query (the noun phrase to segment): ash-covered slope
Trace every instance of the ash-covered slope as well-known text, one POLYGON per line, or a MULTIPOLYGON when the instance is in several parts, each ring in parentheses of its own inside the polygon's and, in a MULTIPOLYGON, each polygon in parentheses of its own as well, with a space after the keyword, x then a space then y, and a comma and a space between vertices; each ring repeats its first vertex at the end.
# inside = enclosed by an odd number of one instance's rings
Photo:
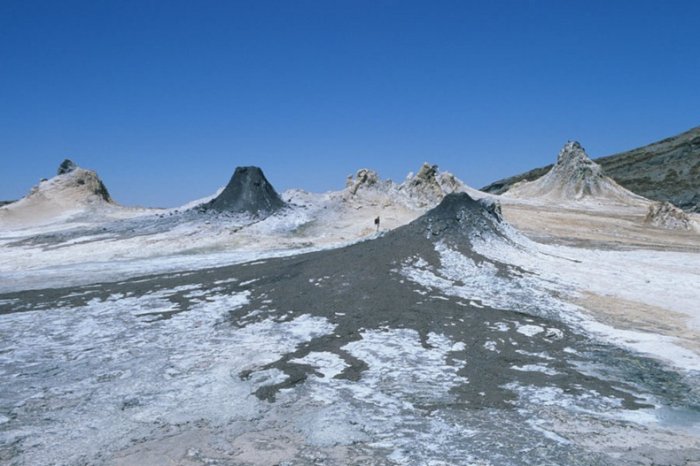
MULTIPOLYGON (((659 201, 668 201, 684 210, 700 212, 700 126, 680 134, 633 150, 595 159, 595 162, 602 166, 606 174, 612 178, 623 187, 646 198, 659 201)), ((507 191, 515 184, 521 181, 532 181, 542 176, 551 169, 552 164, 522 174, 497 181, 483 188, 482 191, 500 195, 507 191)))
POLYGON ((10 225, 30 223, 35 224, 42 224, 62 216, 116 205, 111 198, 106 187, 99 177, 96 172, 78 167, 74 162, 66 159, 60 165, 56 176, 48 180, 43 180, 30 191, 28 195, 20 200, 0 208, 0 222, 10 225))
MULTIPOLYGON (((457 349, 452 353, 454 361, 466 359, 468 364, 455 363, 460 369, 457 374, 470 382, 453 387, 456 396, 435 395, 444 402, 448 399, 473 407, 507 408, 516 395, 505 387, 508 383, 543 384, 548 376, 540 372, 521 371, 514 367, 542 363, 534 354, 556 352, 586 344, 585 339, 572 333, 556 318, 556 310, 540 307, 545 301, 524 291, 515 308, 498 308, 483 302, 476 296, 471 300, 459 292, 473 288, 492 288, 495 294, 508 295, 508 288, 498 284, 517 280, 521 273, 502 263, 496 263, 476 251, 472 244, 486 242, 495 247, 518 248, 519 235, 501 218, 499 206, 491 201, 476 201, 464 192, 445 195, 439 205, 410 223, 372 239, 334 250, 321 251, 244 266, 222 273, 221 277, 234 275, 243 283, 252 282, 250 301, 232 318, 237 326, 273 317, 283 308, 287 320, 309 315, 326 318, 336 327, 331 334, 320 336, 275 362, 241 374, 243 378, 256 377, 256 372, 281 371, 287 375, 283 381, 266 384, 256 391, 257 397, 273 400, 281 389, 293 387, 315 373, 314 367, 297 362, 321 353, 330 353, 341 359, 345 368, 335 377, 348 380, 361 380, 369 363, 351 354, 346 348, 370 333, 403 330, 413 331, 425 346, 437 331, 470 350, 457 349), (505 338, 513 342, 493 351, 487 342, 505 338), (529 326, 543 330, 535 337, 517 329, 529 326), (509 331, 493 325, 503 319, 513 324, 509 331)), ((635 399, 603 380, 581 376, 566 360, 559 359, 550 363, 559 387, 575 391, 591 390, 615 397, 626 406, 637 406, 635 399)), ((428 385, 404 389, 418 391, 417 397, 431 397, 428 385)))
POLYGON ((644 199, 618 185, 615 181, 605 175, 601 167, 590 159, 581 145, 575 141, 569 141, 561 150, 554 166, 542 177, 530 182, 526 181, 514 185, 505 195, 522 199, 543 198, 564 202, 571 201, 581 201, 589 199, 625 204, 637 204, 644 201, 644 199))
POLYGON ((471 253, 470 245, 474 238, 483 238, 488 237, 508 242, 512 242, 501 214, 499 204, 489 200, 476 200, 464 192, 447 194, 439 204, 409 224, 396 230, 387 235, 401 237, 410 242, 422 237, 432 241, 445 241, 467 253, 471 253))
POLYGON ((373 239, 336 249, 218 268, 154 276, 87 286, 0 295, 0 316, 3 322, 7 379, 0 396, 3 430, 13 441, 0 445, 0 454, 23 463, 146 464, 164 450, 174 462, 246 464, 261 457, 260 463, 393 464, 643 464, 650 462, 678 464, 698 453, 682 441, 652 443, 651 427, 632 424, 638 410, 651 399, 686 407, 696 392, 684 379, 650 360, 589 339, 564 325, 557 299, 528 279, 530 272, 484 257, 475 245, 517 249, 519 236, 501 220, 497 206, 458 193, 447 195, 439 206, 407 225, 373 239), (600 431, 616 439, 600 448, 600 431), (37 394, 27 401, 28 386, 37 394))
POLYGON ((201 206, 205 210, 211 210, 219 212, 242 213, 258 216, 273 213, 283 208, 285 204, 268 181, 259 167, 249 166, 245 167, 237 167, 230 181, 221 193, 211 201, 201 206))

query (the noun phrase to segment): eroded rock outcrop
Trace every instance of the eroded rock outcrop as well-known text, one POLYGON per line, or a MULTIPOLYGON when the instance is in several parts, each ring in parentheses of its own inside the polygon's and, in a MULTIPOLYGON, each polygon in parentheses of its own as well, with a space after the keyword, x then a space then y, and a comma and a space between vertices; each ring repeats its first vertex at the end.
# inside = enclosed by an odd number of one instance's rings
POLYGON ((693 230, 693 225, 689 215, 679 208, 668 202, 655 202, 650 205, 645 219, 645 223, 651 225, 661 228, 673 230, 693 230))

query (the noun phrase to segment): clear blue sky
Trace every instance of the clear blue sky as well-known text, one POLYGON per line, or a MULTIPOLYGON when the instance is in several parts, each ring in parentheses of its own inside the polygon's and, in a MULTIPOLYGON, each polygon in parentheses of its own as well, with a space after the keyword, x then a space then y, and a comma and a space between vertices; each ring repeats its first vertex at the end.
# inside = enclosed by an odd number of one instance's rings
POLYGON ((209 194, 226 183, 237 165, 259 164, 279 191, 295 186, 316 192, 341 188, 347 175, 362 167, 375 168, 384 177, 399 180, 428 160, 478 188, 496 179, 551 162, 567 139, 579 139, 592 157, 601 156, 642 145, 700 125, 700 1, 590 1, 261 1, 18 1, 0 0, 0 199, 19 199, 42 177, 51 177, 62 159, 70 157, 80 165, 97 170, 117 201, 131 205, 174 206, 209 194))

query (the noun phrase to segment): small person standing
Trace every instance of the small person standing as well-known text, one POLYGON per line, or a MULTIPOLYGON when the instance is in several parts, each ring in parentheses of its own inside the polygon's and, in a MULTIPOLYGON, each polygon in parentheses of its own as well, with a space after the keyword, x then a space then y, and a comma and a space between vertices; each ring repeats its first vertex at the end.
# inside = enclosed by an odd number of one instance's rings
POLYGON ((377 232, 379 231, 380 225, 380 217, 378 216, 374 219, 374 223, 376 227, 377 232))

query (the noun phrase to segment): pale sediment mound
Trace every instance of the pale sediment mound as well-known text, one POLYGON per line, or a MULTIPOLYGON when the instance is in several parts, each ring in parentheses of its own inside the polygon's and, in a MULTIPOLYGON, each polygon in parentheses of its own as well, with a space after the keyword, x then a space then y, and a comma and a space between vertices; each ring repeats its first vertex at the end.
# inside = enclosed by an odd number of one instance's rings
POLYGON ((621 204, 639 204, 645 202, 645 199, 627 190, 605 175, 601 167, 590 159, 583 148, 578 142, 570 141, 563 147, 558 156, 557 161, 550 171, 540 178, 533 181, 517 183, 504 195, 523 199, 530 198, 544 198, 563 202, 591 200, 621 204))
POLYGON ((345 200, 358 199, 364 199, 381 204, 387 204, 400 203, 412 209, 422 210, 434 207, 439 204, 446 195, 456 192, 469 192, 472 196, 481 197, 479 192, 467 186, 451 173, 440 171, 437 165, 424 163, 416 174, 410 173, 402 183, 398 184, 390 180, 382 180, 376 172, 368 169, 361 169, 353 176, 348 177, 344 194, 345 200))
POLYGON ((115 205, 111 198, 107 189, 99 177, 94 171, 81 168, 71 161, 67 159, 59 166, 58 175, 48 180, 43 180, 37 185, 32 188, 28 195, 18 201, 0 208, 0 222, 6 225, 16 226, 30 224, 42 224, 66 215, 104 206, 111 206, 115 205))
POLYGON ((57 172, 57 176, 34 187, 27 198, 34 196, 40 195, 48 198, 53 197, 65 197, 78 203, 85 204, 114 203, 113 202, 106 187, 95 171, 82 168, 69 159, 65 159, 58 168, 57 172))
POLYGON ((422 208, 429 207, 433 207, 440 203, 445 196, 452 193, 461 192, 468 192, 473 195, 478 194, 476 190, 471 189, 451 173, 438 170, 438 165, 432 165, 425 162, 416 175, 409 174, 405 182, 399 186, 399 190, 414 204, 422 208))
POLYGON ((205 210, 210 210, 225 213, 240 213, 258 216, 268 215, 282 209, 286 205, 272 186, 268 181, 259 167, 248 166, 246 167, 237 167, 230 181, 221 193, 211 201, 201 206, 205 210))
POLYGON ((647 214, 645 218, 645 223, 661 228, 673 230, 692 230, 693 226, 692 221, 687 213, 670 203, 665 201, 652 203, 649 207, 647 214))

